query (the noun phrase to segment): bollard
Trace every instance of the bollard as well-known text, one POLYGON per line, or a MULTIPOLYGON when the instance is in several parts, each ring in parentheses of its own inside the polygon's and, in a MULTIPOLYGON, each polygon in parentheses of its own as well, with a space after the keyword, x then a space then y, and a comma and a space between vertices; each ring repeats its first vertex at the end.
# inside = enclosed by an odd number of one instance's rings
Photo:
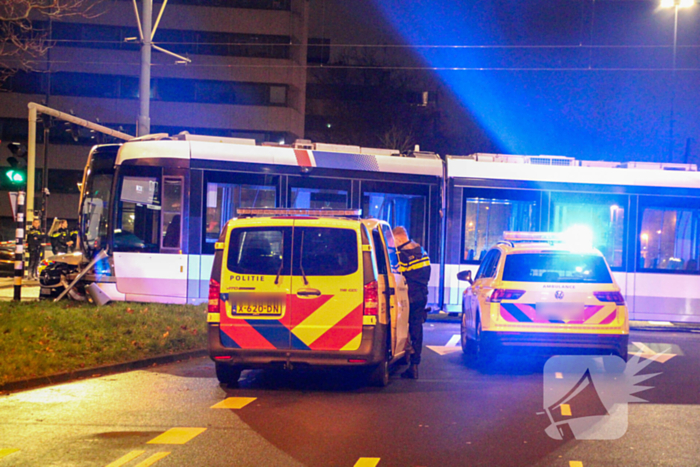
POLYGON ((17 198, 16 233, 15 263, 14 278, 14 301, 21 301, 21 295, 22 281, 24 273, 24 238, 25 222, 24 218, 25 192, 19 191, 17 198))

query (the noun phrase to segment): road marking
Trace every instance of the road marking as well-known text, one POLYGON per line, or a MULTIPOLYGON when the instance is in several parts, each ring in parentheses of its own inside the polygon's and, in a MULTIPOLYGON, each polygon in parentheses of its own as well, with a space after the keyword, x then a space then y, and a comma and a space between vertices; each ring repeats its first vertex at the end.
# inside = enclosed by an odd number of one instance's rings
POLYGON ((170 452, 159 452, 146 459, 140 463, 135 466, 136 467, 148 467, 154 464, 158 461, 162 459, 170 454, 170 452))
POLYGON ((376 467, 380 461, 380 458, 365 458, 363 457, 358 460, 354 466, 355 467, 376 467))
POLYGON ((120 467, 146 452, 142 450, 134 450, 125 455, 113 462, 107 465, 106 467, 120 467))
POLYGON ((570 461, 569 463, 569 467, 583 467, 583 463, 580 461, 570 461))
POLYGON ((630 352, 630 355, 635 355, 643 358, 657 361, 661 363, 665 363, 672 358, 678 355, 683 355, 679 347, 671 344, 649 344, 649 345, 639 342, 632 342, 633 345, 637 347, 640 351, 636 352, 630 352), (670 352, 676 351, 676 353, 672 353, 670 352))
POLYGON ((447 346, 426 346, 426 347, 440 355, 445 355, 461 351, 461 347, 447 346))
POLYGON ((19 451, 19 449, 11 448, 3 448, 1 449, 0 450, 0 459, 1 459, 8 456, 13 453, 19 451))
POLYGON ((252 397, 229 397, 218 403, 209 408, 216 409, 241 409, 258 398, 252 397))
POLYGON ((153 439, 147 442, 147 444, 184 444, 200 434, 206 430, 206 428, 180 427, 170 429, 153 439))
POLYGON ((451 338, 447 343, 446 346, 449 347, 455 347, 460 343, 461 337, 459 334, 454 334, 451 338))
POLYGON ((570 416, 572 415, 570 405, 568 404, 561 404, 560 407, 562 416, 570 416))

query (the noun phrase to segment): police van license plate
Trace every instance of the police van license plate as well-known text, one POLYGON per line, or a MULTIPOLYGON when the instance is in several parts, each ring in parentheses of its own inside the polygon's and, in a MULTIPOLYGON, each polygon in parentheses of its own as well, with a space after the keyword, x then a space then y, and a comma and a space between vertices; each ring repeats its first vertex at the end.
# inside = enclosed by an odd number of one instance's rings
POLYGON ((248 296, 232 298, 231 305, 231 313, 236 316, 283 316, 285 309, 285 298, 282 296, 271 296, 253 297, 248 296))

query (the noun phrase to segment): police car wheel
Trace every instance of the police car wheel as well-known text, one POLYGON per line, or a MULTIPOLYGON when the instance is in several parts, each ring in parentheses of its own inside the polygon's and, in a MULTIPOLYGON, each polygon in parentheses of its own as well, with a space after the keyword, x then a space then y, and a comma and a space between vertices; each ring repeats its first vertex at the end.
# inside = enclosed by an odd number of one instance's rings
POLYGON ((477 320, 475 333, 474 352, 474 359, 477 364, 481 366, 489 364, 493 360, 495 356, 492 350, 485 349, 482 340, 482 327, 480 319, 477 320))
POLYGON ((471 341, 468 336, 467 331, 466 317, 466 313, 463 312, 460 324, 460 334, 461 338, 460 340, 461 346, 463 353, 468 355, 473 352, 473 346, 471 341))
POLYGON ((217 378, 220 383, 228 385, 236 385, 241 375, 242 371, 240 367, 224 364, 217 362, 215 364, 217 378))

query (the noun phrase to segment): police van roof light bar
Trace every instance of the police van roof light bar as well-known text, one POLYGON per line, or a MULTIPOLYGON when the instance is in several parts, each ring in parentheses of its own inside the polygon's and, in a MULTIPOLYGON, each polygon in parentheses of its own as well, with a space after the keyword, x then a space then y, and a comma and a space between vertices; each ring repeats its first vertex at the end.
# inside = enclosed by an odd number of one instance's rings
POLYGON ((306 216, 311 217, 315 216, 322 217, 347 217, 360 218, 362 214, 362 209, 348 209, 344 210, 336 209, 298 209, 276 208, 237 208, 237 214, 242 217, 247 217, 262 216, 262 217, 275 216, 285 217, 292 216, 306 216))

